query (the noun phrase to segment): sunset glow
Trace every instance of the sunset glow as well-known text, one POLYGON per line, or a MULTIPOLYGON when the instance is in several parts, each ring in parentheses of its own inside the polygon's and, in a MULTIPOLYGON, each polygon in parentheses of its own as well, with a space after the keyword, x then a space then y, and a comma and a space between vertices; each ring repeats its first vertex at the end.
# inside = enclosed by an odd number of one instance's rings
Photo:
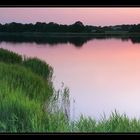
POLYGON ((115 7, 109 8, 94 8, 96 7, 90 8, 51 8, 45 7, 47 8, 0 8, 0 23, 18 22, 25 23, 34 23, 39 21, 42 22, 55 22, 61 24, 71 24, 78 20, 82 21, 84 24, 89 25, 96 25, 100 26, 109 25, 128 24, 136 24, 140 23, 140 8, 113 8, 115 7))

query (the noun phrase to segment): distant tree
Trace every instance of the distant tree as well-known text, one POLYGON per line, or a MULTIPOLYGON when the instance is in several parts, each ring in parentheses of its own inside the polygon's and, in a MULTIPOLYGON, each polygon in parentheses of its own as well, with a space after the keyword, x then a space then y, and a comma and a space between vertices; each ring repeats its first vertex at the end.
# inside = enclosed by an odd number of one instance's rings
POLYGON ((70 32, 84 32, 85 30, 83 23, 80 21, 78 21, 76 22, 68 27, 71 27, 69 28, 70 32))
POLYGON ((73 24, 76 25, 83 27, 84 25, 81 21, 77 21, 73 24))

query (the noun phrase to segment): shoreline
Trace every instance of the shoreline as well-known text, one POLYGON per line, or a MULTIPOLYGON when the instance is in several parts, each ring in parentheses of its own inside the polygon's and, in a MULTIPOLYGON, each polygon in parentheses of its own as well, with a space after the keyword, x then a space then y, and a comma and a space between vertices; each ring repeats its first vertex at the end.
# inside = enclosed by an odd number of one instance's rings
POLYGON ((34 37, 95 37, 99 36, 103 37, 106 36, 104 37, 109 36, 118 36, 122 37, 120 36, 133 37, 140 37, 140 33, 124 33, 126 32, 122 33, 124 32, 118 33, 119 32, 105 33, 60 33, 56 32, 50 33, 34 32, 0 32, 0 36, 24 36, 31 37, 29 36, 34 37))

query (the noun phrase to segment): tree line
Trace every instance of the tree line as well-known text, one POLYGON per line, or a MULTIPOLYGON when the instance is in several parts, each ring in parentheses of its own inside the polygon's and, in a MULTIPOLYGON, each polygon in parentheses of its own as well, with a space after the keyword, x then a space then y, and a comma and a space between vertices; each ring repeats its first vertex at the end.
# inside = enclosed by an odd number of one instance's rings
POLYGON ((68 33, 104 33, 110 31, 119 31, 136 32, 140 32, 140 24, 127 25, 123 25, 107 26, 102 26, 104 27, 99 26, 85 25, 80 21, 76 21, 74 24, 68 25, 64 25, 52 22, 47 23, 43 22, 36 22, 35 24, 31 23, 26 24, 13 22, 12 23, 0 24, 0 32, 44 32, 48 33, 51 32, 68 33))

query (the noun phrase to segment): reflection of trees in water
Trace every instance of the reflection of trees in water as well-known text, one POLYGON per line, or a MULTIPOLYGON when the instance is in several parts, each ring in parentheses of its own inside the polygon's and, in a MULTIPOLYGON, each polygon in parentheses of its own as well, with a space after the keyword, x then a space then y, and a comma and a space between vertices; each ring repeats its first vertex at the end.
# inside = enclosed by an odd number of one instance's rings
POLYGON ((54 45, 61 44, 65 44, 69 43, 74 45, 76 47, 81 47, 86 43, 91 40, 96 39, 110 39, 114 38, 117 39, 121 39, 122 41, 126 41, 131 40, 133 44, 134 43, 140 43, 140 37, 138 36, 122 36, 118 35, 117 37, 117 35, 113 36, 107 35, 89 36, 62 36, 64 37, 57 35, 59 36, 52 37, 36 36, 32 36, 16 35, 0 35, 0 42, 5 41, 13 43, 25 43, 25 42, 41 44, 48 44, 53 46, 54 45))
POLYGON ((136 44, 134 43, 140 43, 140 36, 114 36, 110 38, 114 38, 121 39, 123 41, 128 41, 129 39, 132 43, 136 44))
POLYGON ((132 37, 130 38, 132 42, 132 43, 136 44, 134 43, 140 43, 140 37, 132 37))
POLYGON ((54 46, 52 45, 61 44, 65 44, 70 43, 77 47, 79 47, 84 46, 82 45, 93 38, 91 37, 40 37, 24 36, 18 36, 14 35, 13 37, 13 35, 9 36, 1 36, 0 34, 0 40, 1 42, 4 41, 15 43, 23 43, 25 42, 34 43, 34 42, 38 44, 48 44, 54 46))

